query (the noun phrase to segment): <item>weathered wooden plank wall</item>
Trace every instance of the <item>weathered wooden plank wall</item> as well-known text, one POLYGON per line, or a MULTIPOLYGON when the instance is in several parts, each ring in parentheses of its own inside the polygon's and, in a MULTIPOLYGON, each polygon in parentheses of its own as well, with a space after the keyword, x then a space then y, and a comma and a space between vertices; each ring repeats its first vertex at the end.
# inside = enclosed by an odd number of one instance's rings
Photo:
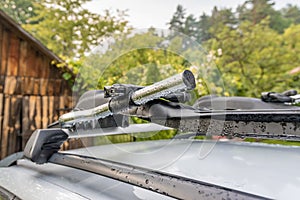
POLYGON ((40 128, 46 128, 47 125, 57 120, 60 114, 67 108, 72 108, 72 96, 70 88, 62 78, 61 73, 57 67, 51 65, 52 59, 48 57, 37 49, 30 41, 26 40, 19 34, 14 32, 13 29, 0 21, 0 143, 1 147, 0 152, 0 159, 8 155, 23 149, 28 139, 34 130, 40 128))

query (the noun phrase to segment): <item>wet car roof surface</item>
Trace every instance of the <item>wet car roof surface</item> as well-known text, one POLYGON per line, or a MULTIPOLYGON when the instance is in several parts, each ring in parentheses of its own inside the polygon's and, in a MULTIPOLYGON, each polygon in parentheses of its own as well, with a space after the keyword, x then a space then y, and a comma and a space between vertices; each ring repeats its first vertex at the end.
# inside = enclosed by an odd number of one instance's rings
MULTIPOLYGON (((188 140, 180 140, 169 140, 114 144, 91 147, 68 151, 69 153, 97 157, 128 164, 139 166, 210 183, 219 185, 238 190, 271 198, 280 199, 297 199, 297 194, 300 187, 300 176, 298 172, 300 167, 300 148, 293 146, 269 145, 265 144, 238 142, 231 142, 188 140)), ((48 198, 55 197, 60 197, 64 199, 83 199, 87 198, 98 199, 123 199, 124 195, 131 199, 170 199, 168 197, 128 184, 80 170, 49 163, 42 165, 38 165, 26 160, 19 160, 18 165, 8 168, 1 168, 0 185, 5 185, 8 190, 14 193, 21 198, 39 199, 42 197, 48 198), (18 179, 18 186, 11 182, 12 179, 18 179), (14 188, 22 188, 22 191, 15 191, 14 188)))
POLYGON ((300 175, 298 172, 300 168, 300 147, 292 146, 273 145, 257 143, 208 141, 182 140, 173 140, 171 141, 158 141, 118 144, 87 148, 74 151, 74 153, 107 159, 157 170, 194 179, 227 187, 267 197, 279 199, 286 198, 291 199, 295 198, 294 194, 298 193, 300 186, 300 175))

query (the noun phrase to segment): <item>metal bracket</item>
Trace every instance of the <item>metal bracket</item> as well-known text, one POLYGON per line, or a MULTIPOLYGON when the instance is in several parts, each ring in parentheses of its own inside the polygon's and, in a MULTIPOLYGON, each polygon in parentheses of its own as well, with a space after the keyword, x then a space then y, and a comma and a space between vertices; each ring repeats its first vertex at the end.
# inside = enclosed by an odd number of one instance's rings
POLYGON ((64 141, 68 139, 68 134, 62 129, 37 129, 32 135, 26 145, 24 151, 24 156, 29 159, 38 164, 42 164, 48 161, 49 158, 60 149, 60 147, 64 141))

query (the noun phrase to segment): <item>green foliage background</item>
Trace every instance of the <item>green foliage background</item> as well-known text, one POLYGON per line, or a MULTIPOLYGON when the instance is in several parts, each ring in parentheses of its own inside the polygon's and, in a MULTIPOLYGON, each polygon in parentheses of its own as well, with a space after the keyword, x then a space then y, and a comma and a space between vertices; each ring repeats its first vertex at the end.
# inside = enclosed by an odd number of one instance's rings
MULTIPOLYGON (((254 0, 246 1, 235 9, 214 7, 210 14, 203 13, 196 16, 187 13, 180 4, 168 22, 170 33, 159 32, 152 28, 139 32, 133 32, 126 19, 126 12, 107 10, 100 15, 87 10, 82 6, 91 0, 5 0, 0 2, 0 7, 20 23, 23 27, 40 40, 51 50, 67 61, 58 65, 58 67, 69 66, 77 77, 74 89, 75 91, 99 88, 119 82, 147 85, 181 71, 186 68, 191 68, 196 75, 198 83, 197 96, 208 94, 247 96, 259 97, 262 91, 276 91, 280 92, 291 88, 298 89, 299 85, 299 74, 297 70, 290 71, 300 66, 300 11, 299 7, 290 4, 279 10, 275 10, 273 1, 267 0, 254 0), (97 51, 87 54, 93 48, 110 40, 109 45, 97 51), (196 48, 192 43, 197 43, 202 48, 196 48)), ((67 72, 62 76, 70 81, 74 76, 67 72)))

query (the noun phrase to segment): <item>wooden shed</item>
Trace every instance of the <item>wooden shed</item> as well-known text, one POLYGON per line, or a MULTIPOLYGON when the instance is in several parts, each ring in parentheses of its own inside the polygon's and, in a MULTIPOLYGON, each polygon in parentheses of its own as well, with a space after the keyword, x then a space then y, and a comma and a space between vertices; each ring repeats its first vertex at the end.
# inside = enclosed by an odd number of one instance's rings
POLYGON ((59 63, 63 61, 48 49, 44 46, 40 42, 27 32, 10 17, 0 10, 0 136, 1 146, 0 159, 8 155, 23 149, 26 142, 33 131, 38 128, 46 128, 48 124, 56 121, 61 114, 72 107, 72 95, 71 88, 68 84, 62 77, 63 70, 58 68, 52 63, 59 63))

